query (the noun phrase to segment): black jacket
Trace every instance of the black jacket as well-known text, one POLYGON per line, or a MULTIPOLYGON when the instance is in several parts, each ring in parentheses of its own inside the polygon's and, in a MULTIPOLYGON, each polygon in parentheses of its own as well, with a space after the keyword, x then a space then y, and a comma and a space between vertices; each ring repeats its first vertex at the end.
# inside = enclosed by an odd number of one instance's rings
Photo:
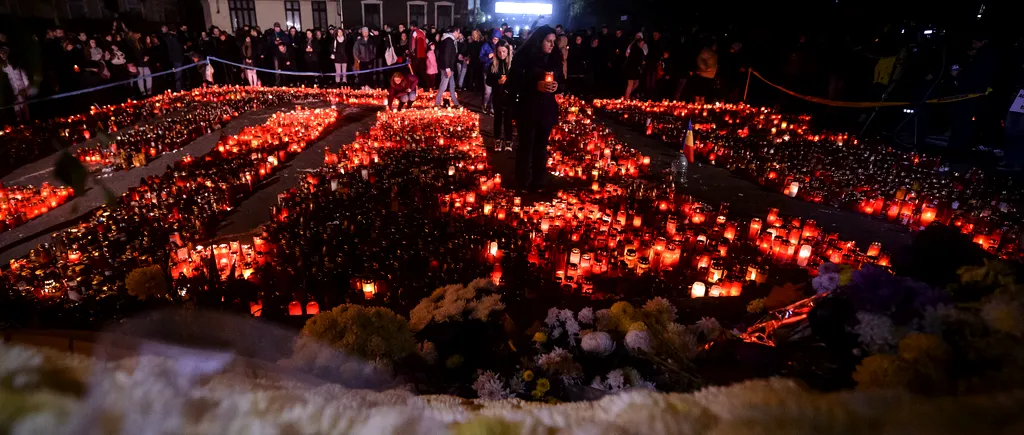
POLYGON ((345 40, 339 41, 335 38, 333 38, 331 44, 331 52, 334 56, 333 63, 342 64, 346 64, 349 62, 345 40))
POLYGON ((442 38, 437 51, 437 64, 439 72, 445 69, 455 69, 457 61, 457 47, 454 38, 451 34, 446 33, 442 38))
POLYGON ((514 58, 506 85, 508 89, 510 101, 517 101, 515 112, 519 122, 532 122, 536 121, 553 124, 557 121, 558 113, 558 105, 554 95, 563 91, 565 78, 563 77, 561 56, 557 53, 543 54, 536 51, 536 47, 524 47, 526 51, 519 54, 514 58), (554 93, 541 92, 537 90, 537 82, 544 80, 547 72, 553 73, 554 79, 559 85, 559 89, 554 93))

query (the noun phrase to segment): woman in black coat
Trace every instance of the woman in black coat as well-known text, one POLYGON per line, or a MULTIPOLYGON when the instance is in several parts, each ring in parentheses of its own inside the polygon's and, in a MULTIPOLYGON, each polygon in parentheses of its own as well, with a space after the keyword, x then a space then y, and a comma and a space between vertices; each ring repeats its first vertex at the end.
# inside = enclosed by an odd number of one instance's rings
MULTIPOLYGON (((314 32, 311 30, 306 30, 304 39, 303 60, 304 72, 312 72, 319 73, 319 63, 320 41, 314 37, 314 32)), ((306 81, 311 85, 317 83, 317 76, 307 76, 306 81)))
POLYGON ((516 181, 518 188, 534 192, 542 191, 546 183, 547 148, 550 134, 558 118, 559 109, 554 94, 561 92, 564 85, 562 54, 554 52, 556 37, 554 29, 545 25, 535 30, 519 49, 511 68, 507 84, 510 101, 515 101, 513 106, 519 137, 519 144, 516 154, 516 181))
POLYGON ((493 132, 495 139, 495 151, 512 150, 512 118, 509 106, 510 102, 505 88, 512 63, 512 46, 506 41, 499 41, 495 48, 495 56, 490 67, 485 73, 485 81, 492 89, 492 97, 494 112, 493 132))
POLYGON ((331 42, 331 58, 334 65, 335 73, 335 84, 348 83, 348 74, 347 76, 349 58, 347 45, 345 40, 346 38, 343 30, 339 28, 331 42))

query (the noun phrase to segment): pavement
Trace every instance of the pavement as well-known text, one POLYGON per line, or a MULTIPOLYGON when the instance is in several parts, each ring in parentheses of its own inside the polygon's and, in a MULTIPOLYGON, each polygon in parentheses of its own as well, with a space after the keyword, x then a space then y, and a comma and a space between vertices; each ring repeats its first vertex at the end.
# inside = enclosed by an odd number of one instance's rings
POLYGON ((269 211, 271 206, 277 203, 277 195, 299 185, 302 171, 315 169, 323 165, 325 149, 329 147, 335 151, 342 146, 352 143, 355 139, 357 132, 369 130, 376 118, 375 114, 378 110, 371 108, 348 108, 342 111, 342 115, 338 122, 339 127, 317 142, 308 147, 285 165, 285 169, 255 188, 256 192, 240 204, 218 229, 217 238, 229 238, 250 233, 269 220, 269 211))

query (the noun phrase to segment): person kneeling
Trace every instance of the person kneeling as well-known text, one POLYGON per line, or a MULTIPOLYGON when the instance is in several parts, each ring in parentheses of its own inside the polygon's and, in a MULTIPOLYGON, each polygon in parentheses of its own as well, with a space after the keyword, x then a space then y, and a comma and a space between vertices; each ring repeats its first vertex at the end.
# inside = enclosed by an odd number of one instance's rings
POLYGON ((416 92, 418 80, 416 76, 410 73, 399 71, 392 74, 391 82, 388 91, 387 106, 390 111, 393 101, 398 100, 398 110, 403 110, 403 103, 407 103, 405 108, 411 108, 416 98, 416 92))

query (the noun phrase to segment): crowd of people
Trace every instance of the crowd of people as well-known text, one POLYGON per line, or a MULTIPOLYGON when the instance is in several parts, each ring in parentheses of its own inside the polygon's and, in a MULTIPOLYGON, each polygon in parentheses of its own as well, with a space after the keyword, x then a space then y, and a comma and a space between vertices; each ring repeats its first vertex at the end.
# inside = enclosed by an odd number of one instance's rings
MULTIPOLYGON (((897 128, 896 139, 919 139, 939 130, 956 149, 974 141, 976 126, 1019 126, 1021 116, 1005 116, 1005 110, 1024 81, 1024 45, 1019 41, 991 41, 985 32, 947 36, 929 31, 886 28, 861 35, 774 36, 769 43, 754 32, 725 32, 685 26, 664 33, 658 29, 629 30, 604 26, 569 31, 556 24, 554 52, 561 61, 559 90, 583 98, 628 98, 736 102, 744 100, 757 105, 780 105, 788 112, 814 113, 816 122, 836 121, 831 127, 849 129, 864 121, 865 113, 838 112, 828 106, 811 104, 770 89, 750 74, 754 68, 788 90, 836 101, 881 99, 922 102, 926 99, 996 90, 991 98, 940 105, 916 105, 917 122, 897 128), (746 94, 752 84, 757 89, 749 98, 746 94), (1004 69, 997 60, 1009 60, 1004 69)), ((394 26, 314 29, 244 26, 230 32, 215 26, 195 32, 184 25, 166 26, 147 34, 115 21, 108 32, 90 34, 51 28, 34 44, 8 45, 6 36, 0 34, 0 60, 5 88, 0 102, 5 120, 24 121, 31 117, 27 101, 118 82, 126 85, 61 100, 59 104, 34 104, 40 118, 75 113, 91 105, 112 103, 168 90, 180 90, 205 84, 304 85, 392 88, 394 101, 409 100, 411 87, 441 91, 435 103, 459 106, 458 92, 468 90, 482 94, 482 111, 496 115, 501 148, 509 142, 507 84, 516 50, 529 39, 530 27, 486 26, 441 29, 412 22, 394 26), (31 68, 24 61, 37 60, 31 68)))

